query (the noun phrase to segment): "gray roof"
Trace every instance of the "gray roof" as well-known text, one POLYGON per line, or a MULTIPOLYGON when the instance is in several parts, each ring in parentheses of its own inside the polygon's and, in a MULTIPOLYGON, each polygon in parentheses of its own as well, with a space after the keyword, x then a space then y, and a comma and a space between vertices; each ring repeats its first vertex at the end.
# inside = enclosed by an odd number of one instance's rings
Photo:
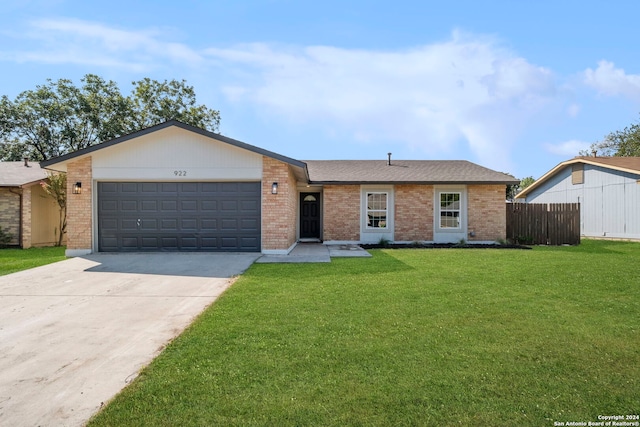
POLYGON ((46 170, 42 169, 37 162, 29 162, 27 167, 24 161, 18 162, 0 162, 0 187, 19 187, 28 184, 40 181, 48 177, 46 170))
POLYGON ((380 184, 391 183, 398 184, 402 183, 427 184, 515 184, 520 182, 510 175, 492 170, 464 160, 392 160, 390 166, 386 160, 330 160, 328 161, 306 161, 311 182, 319 184, 380 184))

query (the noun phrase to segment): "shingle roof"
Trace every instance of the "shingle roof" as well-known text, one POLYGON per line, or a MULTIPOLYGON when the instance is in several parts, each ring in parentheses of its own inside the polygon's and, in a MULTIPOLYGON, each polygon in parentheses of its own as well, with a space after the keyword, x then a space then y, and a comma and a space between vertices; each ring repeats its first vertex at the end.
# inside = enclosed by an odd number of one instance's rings
POLYGON ((29 163, 26 167, 24 161, 18 162, 0 162, 0 187, 17 187, 39 181, 47 178, 47 172, 37 163, 29 163))
POLYGON ((580 156, 573 159, 574 160, 592 164, 599 164, 616 168, 623 169, 640 172, 640 157, 594 157, 580 156))
POLYGON ((573 164, 580 163, 588 164, 606 168, 640 175, 640 157, 604 157, 578 156, 572 159, 562 162, 546 173, 532 184, 516 195, 515 198, 524 198, 536 188, 541 185, 561 170, 566 167, 573 164))
POLYGON ((467 161, 459 160, 426 160, 422 161, 412 160, 392 160, 390 166, 387 161, 379 160, 330 160, 326 161, 304 161, 307 165, 311 183, 374 184, 395 183, 462 184, 472 183, 479 184, 516 184, 518 180, 509 175, 489 169, 467 161))

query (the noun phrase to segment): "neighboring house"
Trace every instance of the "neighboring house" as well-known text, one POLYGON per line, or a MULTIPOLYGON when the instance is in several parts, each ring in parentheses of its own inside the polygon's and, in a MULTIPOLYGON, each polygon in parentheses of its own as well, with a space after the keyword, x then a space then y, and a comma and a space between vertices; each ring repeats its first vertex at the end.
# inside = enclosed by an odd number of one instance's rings
POLYGON ((580 203, 581 235, 589 237, 603 237, 633 239, 640 239, 640 157, 577 157, 570 160, 562 162, 516 196, 516 201, 524 201, 528 203, 580 203))
POLYGON ((517 183, 512 177, 465 161, 346 161, 300 161, 175 121, 171 121, 41 163, 44 168, 66 172, 68 183, 68 214, 67 255, 72 256, 94 252, 183 250, 222 251, 251 251, 285 255, 300 241, 320 241, 337 243, 393 241, 400 242, 492 242, 506 237, 505 197, 506 185, 517 183))
POLYGON ((0 162, 0 227, 12 235, 11 245, 27 248, 34 246, 49 246, 57 243, 59 220, 59 208, 55 200, 42 189, 40 182, 47 180, 47 172, 37 163, 30 163, 26 160, 22 162, 0 162))

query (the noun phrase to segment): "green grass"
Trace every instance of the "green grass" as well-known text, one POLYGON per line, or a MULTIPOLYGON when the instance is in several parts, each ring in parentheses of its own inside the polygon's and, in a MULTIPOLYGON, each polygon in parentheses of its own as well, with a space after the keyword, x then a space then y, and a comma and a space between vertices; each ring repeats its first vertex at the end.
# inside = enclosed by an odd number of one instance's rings
POLYGON ((16 249, 0 249, 0 276, 63 260, 65 259, 65 247, 44 247, 42 248, 16 249))
POLYGON ((551 426, 556 421, 597 421, 597 415, 640 413, 640 243, 585 241, 580 247, 536 248, 532 250, 456 249, 375 250, 371 259, 335 259, 329 264, 255 264, 89 424, 93 426, 223 426, 375 426, 452 425, 551 426))

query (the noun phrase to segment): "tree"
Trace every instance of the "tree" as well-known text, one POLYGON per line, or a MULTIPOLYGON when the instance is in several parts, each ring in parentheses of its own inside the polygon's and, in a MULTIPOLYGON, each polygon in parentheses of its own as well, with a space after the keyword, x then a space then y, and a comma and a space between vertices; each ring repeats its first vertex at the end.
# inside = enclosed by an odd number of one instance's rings
MULTIPOLYGON (((506 196, 507 200, 512 201, 514 200, 516 194, 523 190, 530 185, 535 181, 533 177, 527 177, 520 180, 519 184, 507 185, 506 190, 506 196)), ((508 175, 513 177, 513 175, 509 174, 508 175)))
POLYGON ((535 180, 532 176, 530 176, 522 179, 521 178, 520 185, 520 191, 525 189, 536 181, 535 180))
POLYGON ((67 201, 66 192, 66 183, 67 185, 66 173, 49 173, 48 180, 40 183, 44 191, 55 200, 59 207, 59 227, 58 240, 56 246, 61 246, 64 234, 66 233, 66 224, 67 212, 66 199, 67 201))
POLYGON ((603 141, 591 144, 589 150, 580 151, 579 155, 587 156, 591 155, 629 157, 630 156, 640 156, 640 123, 635 123, 626 127, 622 130, 615 131, 608 134, 603 141))
POLYGON ((133 113, 132 118, 135 129, 143 129, 168 120, 174 119, 205 129, 217 131, 220 123, 219 112, 202 105, 196 104, 196 95, 193 87, 187 86, 185 80, 179 81, 175 80, 160 82, 147 78, 133 83, 134 89, 131 98, 133 113))
POLYGON ((46 160, 173 119, 216 132, 220 123, 219 112, 197 104, 194 89, 183 81, 175 80, 160 82, 148 78, 133 83, 134 89, 128 97, 122 95, 116 83, 88 73, 81 79, 82 87, 76 87, 71 80, 61 79, 55 82, 48 78, 46 85, 37 85, 35 90, 24 91, 12 101, 5 95, 0 100, 0 160, 20 160, 25 156, 37 161, 46 160))

